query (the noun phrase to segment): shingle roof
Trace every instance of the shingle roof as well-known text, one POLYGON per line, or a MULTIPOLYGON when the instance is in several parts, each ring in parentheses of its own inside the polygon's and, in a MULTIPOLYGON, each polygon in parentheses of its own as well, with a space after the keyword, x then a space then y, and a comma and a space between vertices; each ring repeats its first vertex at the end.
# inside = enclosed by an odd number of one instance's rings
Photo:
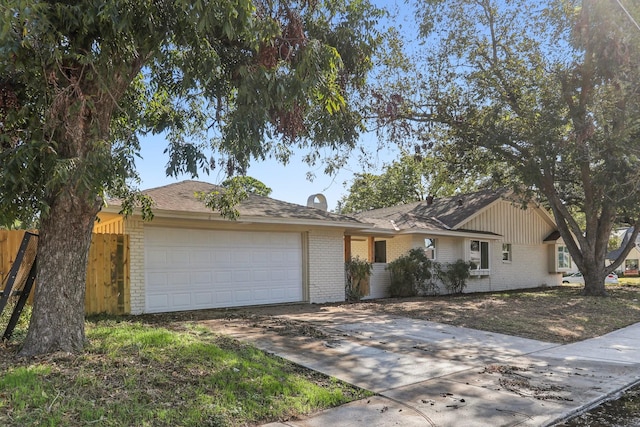
MULTIPOLYGON (((611 261, 616 260, 626 247, 629 241, 634 230, 634 227, 630 227, 624 232, 622 243, 621 241, 620 247, 613 250, 606 254, 606 259, 611 260, 611 261)), ((640 233, 636 238, 635 246, 640 247, 640 233)))
MULTIPOLYGON (((318 209, 277 200, 270 198, 251 194, 247 200, 241 202, 236 208, 240 214, 240 218, 245 217, 257 217, 304 220, 318 220, 338 223, 350 223, 354 225, 363 224, 358 220, 352 217, 331 213, 318 209)), ((163 211, 213 214, 212 210, 194 195, 198 192, 208 192, 220 190, 219 186, 206 182, 191 180, 188 180, 142 191, 142 193, 151 197, 154 202, 153 212, 163 211)), ((119 206, 120 202, 116 199, 109 200, 109 205, 119 206)))
POLYGON ((423 201, 363 212, 356 214, 356 218, 364 222, 373 223, 376 228, 395 229, 421 229, 430 231, 441 230, 453 230, 463 222, 470 217, 499 199, 507 195, 507 190, 483 190, 473 193, 435 199, 430 203, 423 201))

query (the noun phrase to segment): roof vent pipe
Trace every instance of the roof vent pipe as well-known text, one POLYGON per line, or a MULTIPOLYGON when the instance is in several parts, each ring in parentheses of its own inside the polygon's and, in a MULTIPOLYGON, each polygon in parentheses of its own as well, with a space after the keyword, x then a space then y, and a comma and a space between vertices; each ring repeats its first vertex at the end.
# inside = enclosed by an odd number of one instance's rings
POLYGON ((432 195, 428 195, 426 198, 426 202, 427 206, 431 206, 432 205, 434 200, 434 196, 432 195))
POLYGON ((310 195, 307 201, 307 207, 319 209, 325 211, 327 211, 328 207, 326 197, 322 194, 319 193, 317 194, 310 195))

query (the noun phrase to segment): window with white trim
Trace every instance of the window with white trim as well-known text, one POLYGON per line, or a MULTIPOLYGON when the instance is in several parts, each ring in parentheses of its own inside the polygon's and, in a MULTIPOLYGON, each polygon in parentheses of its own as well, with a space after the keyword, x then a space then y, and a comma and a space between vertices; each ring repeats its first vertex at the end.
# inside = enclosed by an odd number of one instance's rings
POLYGON ((570 258, 568 247, 560 244, 557 248, 557 265, 558 269, 571 269, 571 256, 570 258))
POLYGON ((472 269, 472 274, 474 270, 485 270, 488 274, 489 266, 489 242, 480 240, 470 240, 470 255, 469 260, 475 265, 472 269))
POLYGON ((502 246, 502 261, 506 263, 508 263, 512 261, 512 247, 510 243, 503 243, 502 246))
POLYGON ((430 238, 425 238, 424 241, 425 247, 424 249, 426 257, 431 260, 435 260, 436 258, 436 239, 430 238))

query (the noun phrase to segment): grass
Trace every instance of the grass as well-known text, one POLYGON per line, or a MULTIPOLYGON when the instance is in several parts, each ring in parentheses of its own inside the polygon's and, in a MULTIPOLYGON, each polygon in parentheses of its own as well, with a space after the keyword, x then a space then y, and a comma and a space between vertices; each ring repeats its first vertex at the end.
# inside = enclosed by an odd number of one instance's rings
MULTIPOLYGON (((108 317, 89 319, 86 325, 88 344, 86 353, 78 356, 60 354, 29 360, 15 358, 15 352, 25 336, 27 314, 18 326, 11 344, 0 346, 0 425, 13 426, 35 425, 48 426, 244 426, 299 418, 310 413, 371 395, 366 392, 260 351, 200 325, 203 316, 219 316, 221 312, 205 311, 195 315, 118 318, 108 317)), ((622 279, 620 284, 608 286, 609 297, 586 297, 581 295, 581 286, 575 285, 530 290, 405 299, 394 299, 326 305, 322 309, 352 312, 366 310, 423 319, 552 342, 565 343, 591 338, 640 321, 640 279, 622 279)), ((260 316, 268 316, 277 308, 265 308, 260 316)), ((303 334, 302 327, 285 329, 303 334)), ((0 325, 6 324, 6 318, 0 318, 0 325)))
POLYGON ((0 426, 40 425, 45 426, 130 426, 246 426, 277 420, 294 419, 318 410, 336 406, 371 394, 364 391, 293 364, 190 322, 162 326, 129 319, 106 318, 87 321, 88 348, 84 354, 77 356, 61 354, 29 360, 18 359, 14 356, 17 344, 0 349, 0 426))

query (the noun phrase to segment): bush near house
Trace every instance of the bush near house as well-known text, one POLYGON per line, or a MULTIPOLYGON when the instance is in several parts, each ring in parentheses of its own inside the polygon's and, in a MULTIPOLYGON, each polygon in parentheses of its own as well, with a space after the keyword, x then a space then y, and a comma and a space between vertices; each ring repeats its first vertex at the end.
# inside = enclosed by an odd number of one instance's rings
POLYGON ((389 291, 391 297, 411 297, 419 295, 437 295, 439 291, 438 281, 442 283, 449 294, 459 294, 463 292, 470 277, 470 270, 474 264, 460 259, 450 263, 440 263, 430 260, 426 255, 423 249, 414 248, 404 255, 389 263, 387 267, 391 274, 391 283, 389 291))
POLYGON ((391 277, 391 283, 389 291, 391 297, 409 297, 424 294, 434 295, 438 293, 438 286, 431 280, 433 276, 432 272, 433 262, 427 258, 422 249, 411 249, 407 254, 400 257, 388 264, 387 269, 390 273, 391 277))
POLYGON ((345 289, 345 296, 347 301, 359 301, 364 296, 369 294, 369 279, 373 268, 373 264, 356 256, 355 258, 352 257, 349 261, 345 263, 346 282, 345 289))
POLYGON ((438 263, 434 263, 435 276, 442 282, 449 293, 454 294, 461 294, 466 287, 467 281, 470 277, 470 270, 475 264, 471 262, 465 262, 464 260, 458 259, 456 262, 442 264, 438 263))

